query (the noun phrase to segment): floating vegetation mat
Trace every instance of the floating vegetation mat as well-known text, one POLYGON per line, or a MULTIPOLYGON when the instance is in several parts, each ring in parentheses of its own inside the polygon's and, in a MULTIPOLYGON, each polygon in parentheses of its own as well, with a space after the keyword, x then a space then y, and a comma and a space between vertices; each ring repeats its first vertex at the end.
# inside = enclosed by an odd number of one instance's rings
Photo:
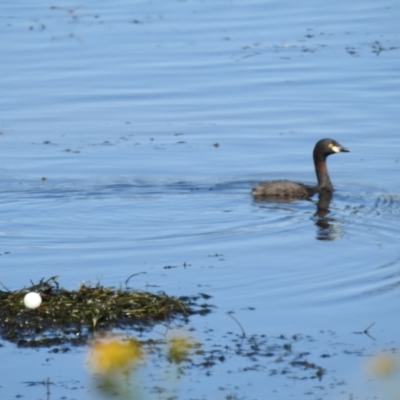
POLYGON ((66 344, 84 344, 91 336, 93 331, 102 331, 114 328, 143 330, 150 328, 159 322, 166 322, 176 319, 186 320, 191 314, 207 314, 211 307, 207 304, 198 304, 210 296, 204 295, 174 298, 162 293, 155 293, 105 287, 98 284, 94 286, 86 285, 81 285, 78 290, 68 290, 60 287, 56 276, 16 291, 0 291, 0 334, 3 339, 16 343, 20 346, 30 347, 47 346, 66 344), (26 308, 24 304, 25 295, 31 292, 39 293, 42 299, 41 305, 34 309, 26 308))

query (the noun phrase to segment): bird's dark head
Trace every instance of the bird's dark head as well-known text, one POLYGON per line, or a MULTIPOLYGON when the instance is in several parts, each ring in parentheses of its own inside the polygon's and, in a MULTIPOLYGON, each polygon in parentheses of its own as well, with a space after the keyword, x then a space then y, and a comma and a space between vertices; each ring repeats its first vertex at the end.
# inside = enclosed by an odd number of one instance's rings
POLYGON ((318 141, 314 149, 314 156, 323 156, 325 157, 331 154, 342 152, 349 152, 351 151, 347 148, 343 147, 341 144, 336 141, 332 139, 323 139, 319 141, 318 141))

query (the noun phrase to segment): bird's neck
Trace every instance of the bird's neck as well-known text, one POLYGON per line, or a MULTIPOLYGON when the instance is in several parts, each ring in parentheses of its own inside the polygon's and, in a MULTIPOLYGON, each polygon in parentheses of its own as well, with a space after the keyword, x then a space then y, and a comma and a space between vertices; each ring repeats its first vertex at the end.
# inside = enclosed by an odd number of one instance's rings
POLYGON ((322 189, 330 191, 333 191, 333 186, 330 180, 327 169, 326 162, 326 157, 327 156, 314 153, 314 161, 315 169, 317 177, 318 185, 317 184, 318 189, 322 189))

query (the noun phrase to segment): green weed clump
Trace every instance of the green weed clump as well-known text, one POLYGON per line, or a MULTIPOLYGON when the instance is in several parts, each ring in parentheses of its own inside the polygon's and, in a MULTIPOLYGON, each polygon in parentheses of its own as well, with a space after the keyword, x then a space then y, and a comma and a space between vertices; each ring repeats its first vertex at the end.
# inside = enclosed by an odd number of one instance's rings
POLYGON ((0 291, 0 334, 3 339, 16 343, 20 346, 51 346, 65 343, 76 344, 86 343, 93 331, 102 331, 118 328, 124 329, 129 328, 141 330, 152 327, 157 323, 177 318, 186 319, 191 315, 197 313, 203 314, 209 312, 209 306, 205 304, 197 306, 198 296, 175 298, 163 293, 154 293, 124 289, 115 289, 97 284, 93 286, 83 284, 76 290, 68 290, 60 287, 55 276, 51 278, 16 291, 0 291), (37 309, 29 309, 24 306, 23 300, 25 295, 30 292, 38 292, 42 298, 42 304, 37 309))

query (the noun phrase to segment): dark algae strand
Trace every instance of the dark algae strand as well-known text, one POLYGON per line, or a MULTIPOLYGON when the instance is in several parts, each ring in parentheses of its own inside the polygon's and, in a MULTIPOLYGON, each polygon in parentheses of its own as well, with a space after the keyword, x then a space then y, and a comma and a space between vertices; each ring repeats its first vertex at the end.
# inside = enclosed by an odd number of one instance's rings
POLYGON ((336 141, 332 139, 322 139, 317 142, 313 151, 313 157, 317 181, 316 186, 311 186, 288 180, 275 180, 258 183, 252 190, 252 194, 256 200, 275 200, 288 201, 296 199, 307 199, 313 196, 314 194, 323 192, 332 193, 334 189, 327 171, 326 159, 329 155, 342 152, 349 152, 350 150, 344 147, 336 141))

